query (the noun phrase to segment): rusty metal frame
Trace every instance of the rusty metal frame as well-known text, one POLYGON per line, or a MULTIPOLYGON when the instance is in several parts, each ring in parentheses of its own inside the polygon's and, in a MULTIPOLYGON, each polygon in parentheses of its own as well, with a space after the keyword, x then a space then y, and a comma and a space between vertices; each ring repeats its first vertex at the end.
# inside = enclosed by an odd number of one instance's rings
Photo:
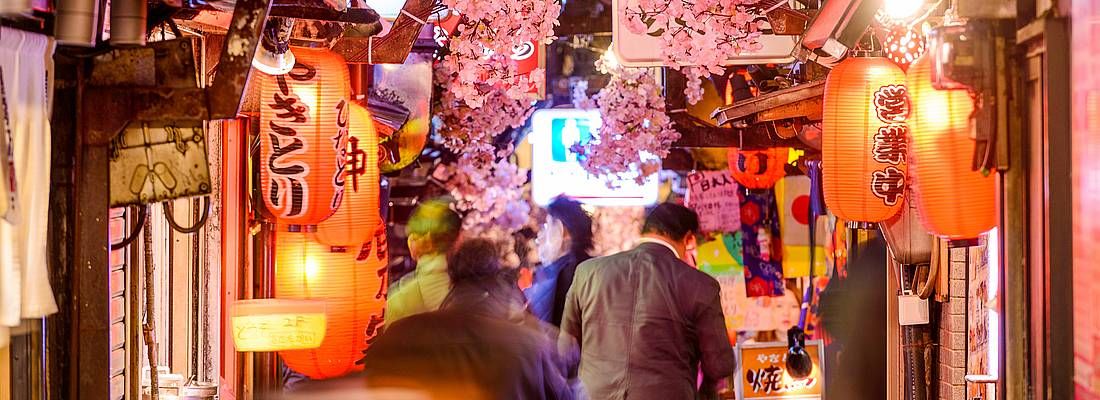
POLYGON ((141 86, 90 86, 86 88, 82 106, 90 115, 82 116, 84 125, 84 140, 90 145, 105 145, 132 121, 152 121, 159 120, 196 121, 233 118, 237 116, 251 71, 251 62, 259 45, 264 23, 270 10, 271 0, 238 0, 221 54, 219 67, 211 85, 204 89, 197 85, 189 87, 141 86))
POLYGON ((400 15, 396 18, 390 32, 384 37, 345 37, 337 41, 333 48, 334 51, 344 56, 347 62, 352 63, 383 64, 400 64, 404 63, 423 27, 435 7, 435 0, 406 0, 400 15))
MULTIPOLYGON (((790 116, 780 115, 774 111, 780 108, 792 107, 796 109, 808 105, 817 110, 816 115, 819 119, 824 90, 824 79, 799 85, 754 97, 750 99, 739 101, 729 106, 718 108, 712 115, 719 125, 724 125, 755 116, 756 122, 770 121, 790 116)), ((813 120, 814 115, 805 112, 807 117, 813 120)))

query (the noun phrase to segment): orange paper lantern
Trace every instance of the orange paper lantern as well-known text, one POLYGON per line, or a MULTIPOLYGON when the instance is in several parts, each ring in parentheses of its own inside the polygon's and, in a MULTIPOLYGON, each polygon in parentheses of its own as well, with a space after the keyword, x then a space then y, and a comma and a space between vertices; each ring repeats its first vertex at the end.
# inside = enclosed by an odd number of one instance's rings
POLYGON ((910 68, 908 79, 913 108, 910 137, 911 171, 914 187, 913 192, 923 225, 935 235, 951 239, 975 238, 994 227, 997 223, 995 178, 992 173, 987 175, 971 169, 975 143, 970 137, 973 126, 970 117, 976 106, 967 90, 935 90, 931 82, 931 57, 920 57, 910 68))
POLYGON ((356 246, 370 240, 381 223, 379 200, 379 166, 378 137, 370 113, 366 108, 354 103, 350 107, 350 135, 346 152, 348 161, 345 170, 345 192, 343 201, 336 213, 326 220, 318 224, 315 235, 316 241, 333 246, 356 246))
POLYGON ((788 157, 789 151, 788 147, 775 147, 759 150, 741 150, 737 148, 729 148, 727 155, 729 168, 734 179, 743 186, 749 189, 768 189, 773 187, 779 179, 785 177, 785 167, 788 157))
POLYGON ((824 90, 822 132, 822 164, 825 201, 829 209, 841 219, 856 222, 878 223, 898 214, 903 204, 907 173, 906 152, 907 121, 910 110, 904 74, 896 64, 882 57, 850 57, 835 67, 828 76, 824 90))
POLYGON ((290 232, 283 230, 277 234, 276 263, 276 298, 324 301, 327 324, 323 341, 318 349, 281 351, 280 355, 288 367, 313 379, 327 379, 341 376, 363 369, 354 363, 361 358, 369 337, 380 329, 383 322, 386 259, 383 240, 360 247, 331 247, 312 241, 306 233, 290 232))
POLYGON ((331 216, 340 204, 344 190, 344 170, 348 123, 349 72, 343 58, 331 51, 306 48, 293 48, 297 61, 293 69, 287 74, 275 76, 265 75, 262 80, 261 91, 260 139, 260 173, 262 192, 267 211, 280 223, 293 224, 316 224, 331 216))

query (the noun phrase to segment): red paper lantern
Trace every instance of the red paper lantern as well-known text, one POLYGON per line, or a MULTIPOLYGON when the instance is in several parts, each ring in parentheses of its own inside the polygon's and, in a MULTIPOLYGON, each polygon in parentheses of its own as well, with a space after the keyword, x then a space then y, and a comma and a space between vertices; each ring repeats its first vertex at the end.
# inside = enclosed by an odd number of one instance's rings
POLYGON ((729 168, 734 179, 743 186, 749 189, 768 189, 773 187, 779 179, 785 177, 785 167, 788 158, 789 148, 785 147, 775 147, 759 150, 741 150, 737 148, 729 148, 727 155, 729 168))
POLYGON ((278 223, 295 224, 317 224, 332 215, 340 204, 344 190, 343 170, 346 159, 343 152, 347 144, 349 79, 348 69, 342 57, 330 51, 305 48, 293 48, 297 62, 289 73, 276 76, 265 75, 262 80, 261 93, 261 130, 260 169, 262 193, 267 210, 278 223))
POLYGON ((280 356, 290 368, 313 379, 327 379, 341 376, 363 369, 354 363, 363 356, 361 351, 367 347, 368 336, 378 331, 383 323, 386 257, 383 240, 378 243, 369 242, 361 247, 331 247, 312 241, 306 233, 288 232, 283 229, 277 234, 276 263, 276 298, 316 300, 324 301, 327 324, 324 338, 319 348, 306 350, 280 351, 280 356))
POLYGON ((315 237, 318 242, 333 246, 356 246, 369 240, 381 223, 379 200, 379 168, 378 137, 370 112, 366 108, 354 103, 350 107, 350 135, 346 152, 347 162, 345 169, 345 192, 343 201, 338 210, 331 217, 317 225, 315 237))
POLYGON ((910 110, 904 74, 896 64, 884 58, 850 57, 835 67, 828 76, 824 89, 822 133, 822 164, 825 201, 830 210, 840 218, 848 221, 874 223, 884 221, 897 214, 902 208, 906 184, 907 121, 910 110))
POLYGON ((973 127, 970 117, 976 106, 967 90, 935 90, 931 82, 931 57, 920 57, 910 68, 908 79, 913 107, 910 136, 914 195, 923 224, 932 234, 951 239, 975 238, 994 227, 997 223, 995 178, 993 174, 984 174, 971 168, 975 143, 970 137, 973 127))

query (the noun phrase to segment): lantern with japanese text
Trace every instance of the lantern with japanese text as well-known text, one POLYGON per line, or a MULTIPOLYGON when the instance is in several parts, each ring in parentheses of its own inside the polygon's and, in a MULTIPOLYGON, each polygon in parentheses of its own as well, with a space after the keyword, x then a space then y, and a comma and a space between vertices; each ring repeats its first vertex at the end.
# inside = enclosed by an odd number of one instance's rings
POLYGON ((829 209, 841 219, 854 222, 877 223, 896 215, 903 206, 907 172, 906 153, 907 121, 910 111, 904 73, 896 64, 882 57, 850 57, 836 66, 829 74, 825 84, 823 105, 822 162, 825 201, 829 209))
POLYGON ((345 169, 345 190, 344 199, 335 214, 317 225, 315 237, 318 242, 333 246, 356 246, 370 239, 381 222, 379 203, 379 165, 378 138, 370 112, 362 106, 353 103, 350 107, 350 135, 346 152, 347 158, 345 169))
POLYGON ((275 298, 289 300, 311 300, 323 302, 327 323, 321 346, 313 349, 280 351, 280 355, 288 367, 313 379, 327 379, 341 376, 363 369, 354 363, 362 357, 362 350, 366 348, 371 337, 379 331, 383 322, 386 271, 385 240, 374 238, 362 246, 348 247, 332 247, 315 242, 305 233, 291 232, 281 228, 276 237, 275 298))
POLYGON ((773 187, 779 180, 785 176, 785 167, 790 149, 786 147, 774 147, 760 150, 744 150, 736 148, 729 148, 727 155, 729 168, 734 179, 743 186, 749 189, 768 189, 773 187))
POLYGON ((922 222, 931 233, 949 239, 964 239, 975 238, 994 227, 997 219, 995 178, 992 173, 987 174, 971 169, 975 143, 970 137, 973 126, 970 118, 975 106, 972 98, 967 90, 936 90, 931 84, 932 57, 926 56, 918 59, 910 68, 908 78, 913 109, 910 136, 914 193, 922 222))
POLYGON ((288 74, 272 76, 262 75, 260 109, 260 183, 266 210, 277 222, 288 224, 317 224, 332 215, 340 205, 344 190, 344 170, 348 123, 349 72, 345 62, 340 56, 330 51, 307 48, 295 48, 296 63, 288 74))

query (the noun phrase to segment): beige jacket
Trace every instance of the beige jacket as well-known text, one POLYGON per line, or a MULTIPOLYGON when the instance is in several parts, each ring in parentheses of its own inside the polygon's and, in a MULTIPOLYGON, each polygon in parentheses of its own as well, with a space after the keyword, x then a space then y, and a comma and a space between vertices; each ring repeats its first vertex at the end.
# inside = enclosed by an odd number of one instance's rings
POLYGON ((572 287, 567 296, 561 331, 579 339, 581 354, 579 375, 592 399, 692 399, 698 396, 696 385, 700 368, 705 382, 715 382, 734 373, 735 359, 726 332, 719 294, 719 285, 715 279, 679 260, 670 249, 658 243, 642 243, 633 249, 610 256, 588 260, 578 266, 572 287))
POLYGON ((447 269, 446 256, 441 254, 424 255, 419 259, 416 269, 397 283, 387 298, 385 315, 386 325, 390 325, 395 322, 408 316, 438 310, 451 289, 451 284, 447 269))

